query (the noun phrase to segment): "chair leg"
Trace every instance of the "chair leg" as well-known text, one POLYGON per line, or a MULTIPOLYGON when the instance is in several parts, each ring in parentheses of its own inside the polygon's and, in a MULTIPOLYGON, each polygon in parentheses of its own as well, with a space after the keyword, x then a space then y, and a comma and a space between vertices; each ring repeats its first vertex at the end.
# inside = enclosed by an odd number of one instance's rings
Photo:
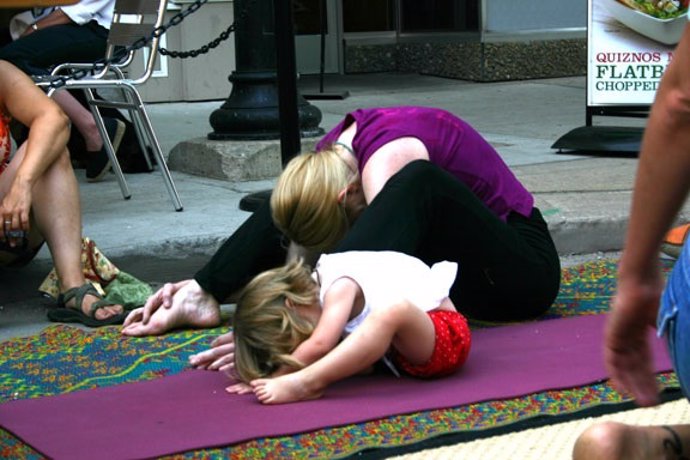
POLYGON ((133 121, 134 128, 137 134, 137 138, 143 155, 149 169, 153 171, 154 167, 151 158, 151 153, 153 149, 150 144, 145 142, 145 136, 146 136, 144 128, 141 125, 140 117, 136 115, 136 110, 129 110, 130 116, 133 121))
POLYGON ((97 106, 93 103, 95 98, 91 89, 86 88, 84 90, 90 110, 94 117, 97 126, 103 140, 103 144, 110 159, 112 167, 119 183, 124 200, 129 200, 131 197, 131 193, 123 173, 112 144, 105 127, 101 113, 97 106))
POLYGON ((130 93, 122 88, 119 88, 126 102, 129 106, 128 111, 130 118, 135 129, 136 137, 145 160, 149 169, 152 170, 153 166, 149 152, 149 145, 146 141, 144 130, 141 124, 140 117, 137 116, 135 107, 137 106, 130 93))
POLYGON ((138 92, 134 86, 130 85, 126 85, 123 87, 129 89, 132 97, 135 101, 137 114, 143 131, 144 131, 155 156, 167 189, 176 211, 182 211, 183 207, 165 159, 142 100, 138 92))

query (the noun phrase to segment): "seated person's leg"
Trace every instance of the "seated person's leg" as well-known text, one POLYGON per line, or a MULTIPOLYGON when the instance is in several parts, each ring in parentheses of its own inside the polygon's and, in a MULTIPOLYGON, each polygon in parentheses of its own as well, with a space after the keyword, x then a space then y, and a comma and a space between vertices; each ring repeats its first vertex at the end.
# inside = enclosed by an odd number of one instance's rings
MULTIPOLYGON (((151 297, 143 308, 134 310, 128 317, 122 331, 125 335, 140 336, 161 334, 174 328, 185 327, 213 327, 221 324, 220 303, 231 299, 255 275, 265 270, 276 267, 285 262, 287 254, 287 242, 273 223, 270 211, 270 203, 266 201, 228 238, 204 267, 198 271, 193 280, 172 284, 167 284, 151 297)), ((216 358, 221 358, 222 353, 200 354, 200 361, 195 361, 193 365, 203 367, 212 366, 216 358)))
POLYGON ((0 49, 0 59, 10 62, 28 75, 40 75, 48 73, 48 69, 55 65, 67 62, 92 62, 105 56, 106 43, 108 31, 93 27, 79 26, 75 24, 49 26, 10 43, 0 49))
POLYGON ((240 290, 257 274, 285 263, 287 255, 288 241, 276 227, 272 220, 269 200, 265 200, 247 219, 223 244, 213 256, 211 260, 195 275, 195 279, 202 288, 221 302, 240 290))
MULTIPOLYGON (((104 57, 106 46, 107 30, 91 25, 64 24, 48 27, 21 38, 0 49, 0 59, 11 62, 29 76, 46 75, 53 66, 67 62, 93 62, 104 57)), ((110 168, 109 158, 103 147, 103 142, 91 112, 67 91, 56 91, 53 98, 68 116, 84 141, 87 154, 87 178, 91 181, 101 180, 110 168)), ((123 136, 124 124, 114 119, 106 119, 106 127, 116 152, 123 136)))
MULTIPOLYGON (((50 166, 36 183, 32 191, 32 212, 38 229, 48 244, 60 282, 61 292, 84 285, 86 281, 84 277, 81 261, 81 214, 77 183, 71 165, 67 150, 50 166)), ((79 308, 86 314, 100 320, 121 315, 124 311, 121 305, 107 306, 97 309, 91 315, 91 307, 100 298, 87 293, 81 305, 74 305, 75 299, 66 305, 71 308, 79 308)), ((8 193, 18 168, 24 157, 25 146, 23 144, 18 150, 7 168, 0 177, 0 198, 8 193)))

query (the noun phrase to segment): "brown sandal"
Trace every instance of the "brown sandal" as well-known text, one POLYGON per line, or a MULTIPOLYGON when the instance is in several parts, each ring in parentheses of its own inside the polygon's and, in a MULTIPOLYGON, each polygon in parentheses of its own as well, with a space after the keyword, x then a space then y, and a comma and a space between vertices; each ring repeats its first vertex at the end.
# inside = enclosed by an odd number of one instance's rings
POLYGON ((88 282, 81 286, 69 289, 59 295, 57 301, 58 305, 56 309, 49 310, 47 314, 49 320, 56 322, 72 323, 77 322, 90 327, 97 327, 118 324, 122 324, 126 316, 125 312, 100 320, 95 318, 95 314, 98 310, 116 304, 104 299, 92 284, 88 282), (100 299, 92 304, 88 314, 84 313, 81 309, 85 295, 91 295, 100 299), (75 300, 75 307, 69 307, 66 304, 73 299, 75 300))

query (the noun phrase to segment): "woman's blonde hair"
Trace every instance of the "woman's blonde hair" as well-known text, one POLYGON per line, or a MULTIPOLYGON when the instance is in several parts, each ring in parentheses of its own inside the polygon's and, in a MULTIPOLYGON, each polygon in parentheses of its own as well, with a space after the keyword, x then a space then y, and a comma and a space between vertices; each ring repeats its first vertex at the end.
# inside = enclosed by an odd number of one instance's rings
POLYGON ((300 369, 303 365, 289 356, 298 345, 309 338, 315 326, 307 319, 299 315, 296 309, 300 305, 311 305, 318 300, 318 285, 311 277, 309 269, 299 260, 281 267, 263 272, 250 281, 241 293, 233 319, 233 329, 235 348, 235 370, 238 377, 245 382, 269 375, 283 365, 300 369))
POLYGON ((344 236, 350 225, 348 214, 343 203, 338 202, 338 193, 358 179, 358 173, 353 171, 334 149, 330 148, 317 152, 310 152, 298 155, 290 161, 281 174, 271 196, 271 209, 274 223, 290 240, 306 248, 319 252, 323 252, 333 248, 344 236))

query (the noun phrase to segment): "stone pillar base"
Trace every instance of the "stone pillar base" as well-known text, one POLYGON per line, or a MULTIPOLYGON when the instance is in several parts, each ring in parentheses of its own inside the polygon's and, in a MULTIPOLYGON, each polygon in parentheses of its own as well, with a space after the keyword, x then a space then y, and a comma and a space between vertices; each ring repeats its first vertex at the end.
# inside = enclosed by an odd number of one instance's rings
MULTIPOLYGON (((172 170, 215 179, 231 181, 246 181, 267 179, 277 177, 282 170, 280 146, 280 140, 256 141, 216 141, 205 138, 196 138, 178 143, 170 152, 168 160, 168 167, 172 170)), ((308 151, 313 150, 318 140, 317 138, 301 139, 302 151, 308 151)))

